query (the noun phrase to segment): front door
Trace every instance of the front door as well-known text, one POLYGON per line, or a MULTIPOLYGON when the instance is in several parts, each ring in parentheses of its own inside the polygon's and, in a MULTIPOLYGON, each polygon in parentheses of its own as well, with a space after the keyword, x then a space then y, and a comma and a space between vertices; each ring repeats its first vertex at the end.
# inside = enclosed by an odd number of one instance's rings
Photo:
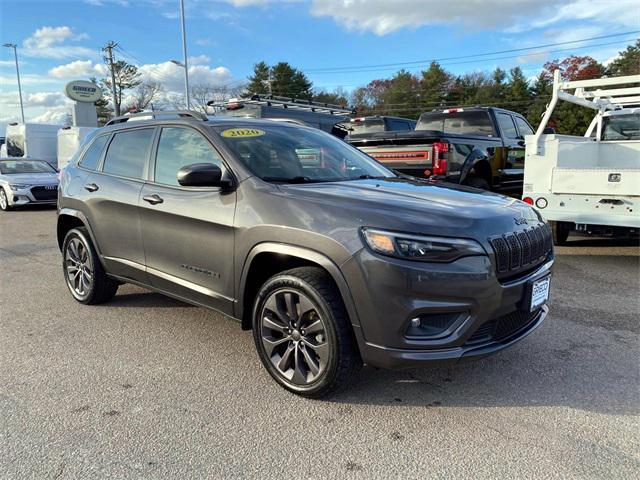
POLYGON ((204 135, 191 127, 165 126, 160 131, 155 157, 149 176, 152 180, 144 185, 139 201, 147 270, 152 285, 159 289, 198 303, 215 308, 225 313, 232 314, 234 295, 233 260, 234 248, 234 232, 233 225, 236 202, 236 192, 222 192, 219 188, 199 187, 181 187, 177 180, 177 172, 183 166, 195 163, 215 163, 225 172, 225 166, 220 155, 204 135))
POLYGON ((499 191, 522 192, 522 187, 524 175, 524 166, 525 146, 524 141, 519 135, 512 116, 508 113, 498 112, 496 115, 501 132, 504 144, 504 162, 501 167, 499 191))

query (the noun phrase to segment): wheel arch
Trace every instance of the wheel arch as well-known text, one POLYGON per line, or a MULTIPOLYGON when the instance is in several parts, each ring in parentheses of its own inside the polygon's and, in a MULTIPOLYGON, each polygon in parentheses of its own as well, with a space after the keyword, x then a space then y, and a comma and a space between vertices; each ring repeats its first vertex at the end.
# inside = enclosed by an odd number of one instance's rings
POLYGON ((359 325, 356 309, 347 283, 338 266, 327 257, 321 253, 301 247, 279 243, 262 243, 255 246, 249 253, 244 264, 239 284, 235 316, 241 320, 243 330, 251 330, 251 316, 254 300, 260 288, 267 279, 280 272, 302 266, 313 266, 321 268, 326 271, 337 287, 348 313, 351 325, 359 325))
POLYGON ((91 240, 100 258, 100 251, 86 216, 80 211, 68 208, 61 208, 58 214, 57 223, 57 240, 60 251, 62 249, 64 239, 66 235, 71 229, 79 227, 85 227, 89 233, 91 240))
POLYGON ((486 180, 489 186, 493 186, 493 171, 489 159, 483 156, 471 156, 465 163, 460 179, 460 183, 463 183, 470 176, 476 176, 485 180, 486 180))

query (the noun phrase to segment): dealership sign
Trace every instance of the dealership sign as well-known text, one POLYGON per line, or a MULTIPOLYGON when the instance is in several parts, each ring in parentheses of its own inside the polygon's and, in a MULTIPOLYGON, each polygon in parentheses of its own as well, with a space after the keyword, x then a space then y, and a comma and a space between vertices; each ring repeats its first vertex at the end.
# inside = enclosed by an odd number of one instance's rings
POLYGON ((78 102, 94 103, 102 98, 102 92, 96 84, 89 81, 77 80, 68 83, 65 88, 65 92, 68 98, 78 102))

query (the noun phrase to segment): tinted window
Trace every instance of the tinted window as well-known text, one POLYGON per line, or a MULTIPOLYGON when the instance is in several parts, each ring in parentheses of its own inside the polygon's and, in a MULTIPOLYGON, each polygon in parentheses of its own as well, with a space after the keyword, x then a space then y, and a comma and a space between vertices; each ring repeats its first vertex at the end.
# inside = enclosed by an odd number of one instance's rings
POLYGON ((87 150, 79 163, 83 168, 94 170, 97 168, 102 152, 107 141, 109 137, 108 135, 103 135, 95 139, 91 145, 87 150))
POLYGON ((412 129, 412 125, 408 121, 396 119, 387 119, 389 130, 397 131, 406 130, 412 129))
POLYGON ((506 114, 502 113, 497 113, 497 118, 500 129, 505 137, 514 139, 518 137, 517 131, 511 115, 506 114))
POLYGON ((25 153, 25 140, 23 134, 12 134, 6 138, 7 150, 7 155, 14 157, 23 157, 25 153))
POLYGON ((415 130, 432 130, 441 131, 446 133, 476 135, 493 136, 494 132, 491 120, 487 111, 459 111, 448 113, 433 113, 423 114, 420 118, 415 130))
POLYGON ((343 124, 349 129, 349 134, 360 134, 381 132, 385 132, 385 122, 381 119, 369 119, 362 121, 355 121, 343 124))
POLYGON ((196 163, 214 163, 223 169, 222 160, 217 152, 201 134, 193 130, 185 128, 171 128, 162 129, 156 157, 155 174, 155 182, 171 185, 179 185, 177 178, 177 171, 184 166, 196 163))
POLYGON ((515 120, 517 125, 521 136, 530 135, 534 133, 532 128, 531 127, 522 117, 517 117, 516 115, 515 120))
POLYGON ((115 134, 108 148, 104 163, 103 171, 107 173, 132 178, 144 178, 144 171, 146 159, 148 158, 154 129, 138 129, 115 134))

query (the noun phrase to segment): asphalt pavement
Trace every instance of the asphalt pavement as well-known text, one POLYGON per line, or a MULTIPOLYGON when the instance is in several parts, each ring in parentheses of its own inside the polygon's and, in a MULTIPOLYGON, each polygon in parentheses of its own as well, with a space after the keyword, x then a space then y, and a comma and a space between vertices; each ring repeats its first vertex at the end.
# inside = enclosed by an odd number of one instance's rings
POLYGON ((640 250, 633 244, 580 238, 558 250, 548 318, 539 329, 513 348, 478 362, 397 372, 365 368, 350 389, 327 400, 305 400, 278 387, 263 369, 255 353, 250 332, 242 332, 235 320, 126 284, 111 303, 85 307, 73 301, 64 284, 55 233, 55 210, 41 209, 0 213, 0 479, 235 478, 640 478, 640 342, 640 250))

